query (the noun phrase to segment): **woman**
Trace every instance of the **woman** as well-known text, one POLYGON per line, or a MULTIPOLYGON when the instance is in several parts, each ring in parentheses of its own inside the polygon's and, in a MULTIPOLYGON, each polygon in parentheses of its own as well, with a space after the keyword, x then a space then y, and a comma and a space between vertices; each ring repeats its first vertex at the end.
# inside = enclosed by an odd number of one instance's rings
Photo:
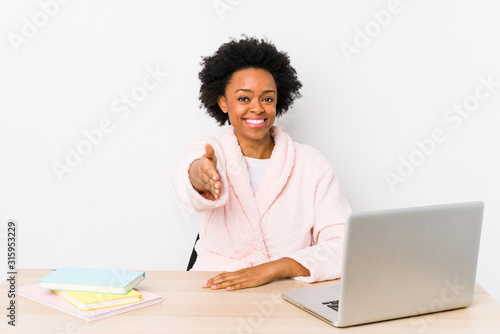
POLYGON ((287 134, 273 125, 276 117, 285 113, 299 93, 301 86, 286 54, 277 50, 270 42, 253 38, 244 38, 223 44, 213 56, 203 58, 203 68, 199 75, 201 81, 200 100, 209 113, 221 125, 230 123, 219 139, 211 138, 201 139, 190 148, 174 182, 179 200, 200 214, 200 239, 196 245, 198 257, 192 270, 224 271, 203 284, 205 288, 233 290, 261 285, 279 277, 293 277, 308 282, 340 278, 343 241, 344 223, 350 209, 332 169, 324 157, 316 149, 293 142, 287 134))

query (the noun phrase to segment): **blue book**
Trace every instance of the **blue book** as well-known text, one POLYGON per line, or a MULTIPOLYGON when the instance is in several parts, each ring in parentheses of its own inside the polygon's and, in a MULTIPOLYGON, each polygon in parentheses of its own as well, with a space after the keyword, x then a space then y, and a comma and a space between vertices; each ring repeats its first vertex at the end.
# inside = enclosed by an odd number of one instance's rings
POLYGON ((45 289, 94 292, 107 293, 123 294, 127 293, 141 282, 145 277, 145 272, 119 270, 97 269, 73 267, 62 267, 40 279, 40 287, 45 289))

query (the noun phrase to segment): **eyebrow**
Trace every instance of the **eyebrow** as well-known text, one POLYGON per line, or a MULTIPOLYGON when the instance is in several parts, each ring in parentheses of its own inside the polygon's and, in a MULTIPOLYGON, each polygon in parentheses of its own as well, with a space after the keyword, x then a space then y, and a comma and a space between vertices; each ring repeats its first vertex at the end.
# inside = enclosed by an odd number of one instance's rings
MULTIPOLYGON (((234 92, 237 93, 239 91, 250 92, 254 92, 250 89, 246 89, 242 88, 243 89, 239 89, 234 92)), ((271 93, 271 92, 276 94, 277 93, 273 90, 267 90, 263 91, 263 94, 271 93)))

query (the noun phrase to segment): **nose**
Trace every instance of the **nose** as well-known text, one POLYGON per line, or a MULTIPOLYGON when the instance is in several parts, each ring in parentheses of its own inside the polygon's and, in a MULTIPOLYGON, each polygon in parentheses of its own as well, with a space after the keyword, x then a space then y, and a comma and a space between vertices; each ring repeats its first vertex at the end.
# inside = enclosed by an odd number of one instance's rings
POLYGON ((257 114, 264 112, 264 109, 262 103, 259 98, 256 98, 252 100, 252 102, 250 106, 250 111, 251 111, 257 114))

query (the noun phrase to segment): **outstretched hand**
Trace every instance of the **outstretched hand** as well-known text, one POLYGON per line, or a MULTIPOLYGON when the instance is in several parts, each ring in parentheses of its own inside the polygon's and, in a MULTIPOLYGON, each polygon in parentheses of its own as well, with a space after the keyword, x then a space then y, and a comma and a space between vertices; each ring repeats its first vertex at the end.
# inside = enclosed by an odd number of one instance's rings
POLYGON ((213 147, 209 144, 205 144, 205 154, 199 159, 194 161, 189 168, 189 178, 194 188, 205 198, 211 200, 219 199, 222 191, 222 184, 220 181, 220 177, 216 170, 217 160, 213 147))

